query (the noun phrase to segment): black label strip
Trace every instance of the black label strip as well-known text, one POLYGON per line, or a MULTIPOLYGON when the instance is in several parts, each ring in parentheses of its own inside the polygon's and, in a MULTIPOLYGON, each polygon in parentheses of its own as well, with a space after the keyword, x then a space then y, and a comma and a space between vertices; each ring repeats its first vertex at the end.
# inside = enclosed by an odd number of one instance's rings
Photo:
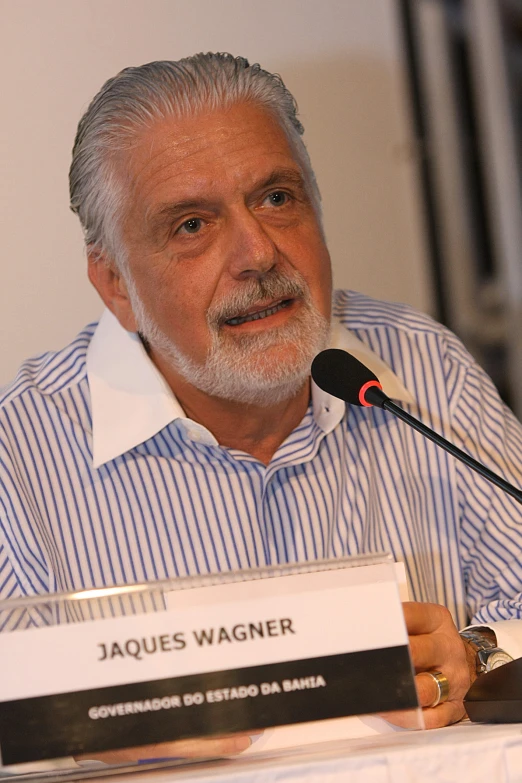
POLYGON ((186 676, 4 702, 0 703, 0 751, 5 765, 142 745, 193 737, 224 734, 317 720, 414 708, 417 703, 408 646, 394 647, 186 676))

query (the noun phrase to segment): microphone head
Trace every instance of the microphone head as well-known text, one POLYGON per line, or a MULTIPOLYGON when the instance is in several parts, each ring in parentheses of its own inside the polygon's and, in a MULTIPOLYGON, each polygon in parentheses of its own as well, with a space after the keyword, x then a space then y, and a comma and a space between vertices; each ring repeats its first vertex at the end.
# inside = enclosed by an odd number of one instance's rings
POLYGON ((368 407, 375 404, 381 406, 387 398, 382 391, 382 386, 372 371, 352 355, 340 349, 327 349, 318 354, 312 362, 311 372, 314 382, 324 391, 350 404, 368 407))

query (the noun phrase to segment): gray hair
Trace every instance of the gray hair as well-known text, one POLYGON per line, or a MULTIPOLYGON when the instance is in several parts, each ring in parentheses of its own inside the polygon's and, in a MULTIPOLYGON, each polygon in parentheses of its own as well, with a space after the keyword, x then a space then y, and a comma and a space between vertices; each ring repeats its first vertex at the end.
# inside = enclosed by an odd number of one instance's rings
POLYGON ((95 247, 99 253, 104 251, 117 262, 122 250, 118 234, 118 220, 124 197, 124 189, 115 171, 114 158, 117 153, 131 147, 139 133, 157 121, 170 116, 180 117, 193 115, 205 109, 217 109, 241 102, 254 102, 271 112, 283 129, 307 180, 316 212, 320 215, 320 197, 308 154, 302 138, 304 129, 297 116, 297 103, 278 75, 269 73, 256 64, 252 65, 244 58, 224 53, 201 53, 178 61, 159 61, 125 69, 107 81, 91 103, 80 121, 75 139, 69 176, 71 209, 78 215, 84 231, 86 245, 95 247))

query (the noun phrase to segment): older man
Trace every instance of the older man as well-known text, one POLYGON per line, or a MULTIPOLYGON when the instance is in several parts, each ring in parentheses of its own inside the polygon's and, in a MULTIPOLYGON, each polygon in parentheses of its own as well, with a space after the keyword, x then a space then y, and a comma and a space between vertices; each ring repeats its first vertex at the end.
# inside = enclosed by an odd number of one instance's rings
POLYGON ((451 333, 406 307, 376 302, 356 294, 335 295, 333 329, 330 261, 320 221, 319 197, 293 99, 279 78, 240 58, 212 54, 124 70, 101 89, 79 124, 71 168, 71 203, 85 230, 90 278, 107 308, 99 324, 88 328, 65 350, 27 362, 0 402, 0 588, 3 597, 386 550, 405 563, 414 602, 405 606, 420 699, 429 726, 442 726, 463 717, 463 697, 476 672, 475 652, 489 639, 521 655, 522 526, 519 506, 379 409, 351 409, 310 385, 310 362, 329 343, 354 349, 381 377, 386 391, 449 437, 520 485, 521 430, 487 379, 451 333), (473 640, 463 640, 455 628, 471 621, 492 627, 473 640), (450 683, 449 700, 439 704, 433 670, 442 671, 450 683))

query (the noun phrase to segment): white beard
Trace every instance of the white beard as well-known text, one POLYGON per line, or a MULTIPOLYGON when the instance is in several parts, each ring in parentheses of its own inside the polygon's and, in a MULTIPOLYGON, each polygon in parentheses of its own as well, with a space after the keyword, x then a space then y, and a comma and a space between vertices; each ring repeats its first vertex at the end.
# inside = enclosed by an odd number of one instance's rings
POLYGON ((126 276, 127 288, 139 332, 153 350, 165 357, 186 381, 206 394, 235 402, 267 407, 291 398, 299 393, 309 376, 312 359, 329 344, 330 325, 313 304, 306 280, 295 271, 291 277, 277 272, 270 272, 261 280, 249 279, 229 297, 213 305, 206 314, 211 340, 211 346, 204 364, 199 364, 181 352, 177 345, 158 326, 144 308, 133 281, 126 276), (261 302, 297 298, 301 299, 299 308, 286 324, 257 334, 234 334, 229 328, 224 334, 222 328, 224 322, 261 302), (286 347, 284 361, 271 359, 270 348, 286 347))

